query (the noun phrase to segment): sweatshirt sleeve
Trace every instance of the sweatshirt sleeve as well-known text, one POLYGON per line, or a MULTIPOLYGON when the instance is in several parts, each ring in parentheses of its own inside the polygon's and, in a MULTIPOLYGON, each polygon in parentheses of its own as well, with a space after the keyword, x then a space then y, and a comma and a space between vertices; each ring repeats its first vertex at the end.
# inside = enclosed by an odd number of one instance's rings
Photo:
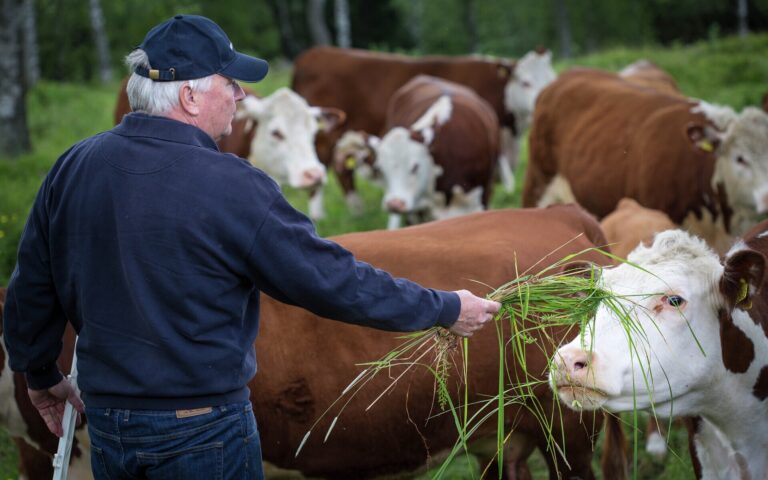
POLYGON ((393 277, 388 273, 355 259, 352 253, 335 242, 318 237, 311 221, 278 194, 275 198, 264 221, 259 230, 250 254, 253 275, 259 288, 279 300, 299 306, 323 317, 390 331, 414 331, 436 326, 449 327, 458 319, 461 301, 456 293, 425 288, 407 279, 393 277))
POLYGON ((56 362, 62 347, 62 338, 67 319, 57 297, 52 278, 50 251, 48 247, 48 218, 46 204, 48 185, 48 179, 43 184, 33 205, 19 244, 17 264, 9 283, 3 317, 4 339, 9 358, 10 369, 25 373, 29 389, 46 389, 58 383, 62 378, 56 362))

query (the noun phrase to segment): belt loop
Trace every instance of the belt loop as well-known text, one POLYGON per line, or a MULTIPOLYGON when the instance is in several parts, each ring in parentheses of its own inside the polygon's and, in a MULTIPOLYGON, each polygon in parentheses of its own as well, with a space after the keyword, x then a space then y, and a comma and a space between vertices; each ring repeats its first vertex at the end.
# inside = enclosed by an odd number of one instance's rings
POLYGON ((124 418, 123 423, 128 423, 130 419, 130 416, 131 410, 127 409, 125 410, 124 411, 124 418))

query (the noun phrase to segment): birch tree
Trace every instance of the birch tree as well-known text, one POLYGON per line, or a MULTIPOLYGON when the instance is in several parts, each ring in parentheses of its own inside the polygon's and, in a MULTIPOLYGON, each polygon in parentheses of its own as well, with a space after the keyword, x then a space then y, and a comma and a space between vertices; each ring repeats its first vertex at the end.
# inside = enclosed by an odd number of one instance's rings
POLYGON ((23 0, 0 0, 0 72, 4 72, 0 77, 0 158, 12 158, 30 150, 29 134, 26 119, 25 98, 26 89, 23 81, 20 41, 21 25, 24 17, 23 12, 23 0))
POLYGON ((748 25, 748 9, 747 0, 738 0, 738 7, 737 11, 738 21, 738 30, 740 38, 746 37, 749 32, 748 25))
POLYGON ((338 46, 344 48, 351 48, 351 31, 349 7, 348 0, 335 0, 335 19, 337 43, 338 46))
POLYGON ((324 13, 325 7, 325 0, 309 0, 306 15, 307 13, 307 22, 312 40, 314 45, 329 45, 332 43, 330 34, 326 25, 324 13))
POLYGON ((30 88, 36 84, 40 77, 40 65, 35 10, 35 4, 34 0, 23 0, 23 9, 22 46, 23 76, 26 88, 30 88))
POLYGON ((557 0, 556 12, 558 20, 558 27, 560 36, 562 55, 565 58, 570 58, 572 55, 572 38, 570 26, 570 23, 566 0, 557 0))
POLYGON ((103 12, 101 7, 100 0, 90 0, 90 17, 93 36, 97 50, 99 69, 99 77, 102 83, 106 83, 112 81, 112 72, 110 56, 103 12))

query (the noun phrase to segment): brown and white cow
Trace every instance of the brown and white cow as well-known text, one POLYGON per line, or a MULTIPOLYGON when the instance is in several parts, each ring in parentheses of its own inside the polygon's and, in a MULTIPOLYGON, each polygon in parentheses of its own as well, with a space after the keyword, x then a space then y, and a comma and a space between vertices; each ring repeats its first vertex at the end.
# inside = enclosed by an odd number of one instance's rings
MULTIPOLYGON (((348 115, 345 129, 361 131, 376 135, 383 135, 388 101, 395 91, 417 75, 429 75, 445 79, 471 88, 491 105, 500 120, 502 148, 499 160, 499 169, 504 187, 510 191, 514 186, 514 171, 517 164, 519 139, 528 125, 538 92, 556 77, 551 65, 551 52, 542 50, 530 52, 516 62, 472 56, 455 57, 435 56, 415 57, 361 50, 326 47, 315 47, 304 52, 295 60, 292 88, 314 105, 340 108, 348 115)), ((351 209, 359 214, 361 203, 354 186, 354 163, 337 161, 334 166, 351 209)), ((317 148, 321 161, 327 165, 331 165, 334 147, 344 130, 339 130, 330 135, 318 135, 317 148)))
POLYGON ((675 97, 637 86, 612 73, 586 69, 574 69, 563 74, 540 94, 529 140, 530 155, 523 197, 523 206, 542 206, 554 203, 575 201, 600 218, 613 211, 621 197, 630 197, 645 207, 662 211, 675 223, 704 238, 720 252, 725 252, 736 236, 742 234, 768 210, 768 115, 755 107, 746 107, 738 116, 729 109, 675 97), (718 125, 726 127, 724 133, 718 130, 718 125))
POLYGON ((625 264, 604 270, 601 279, 603 287, 625 298, 622 303, 631 320, 631 327, 622 326, 613 309, 601 306, 581 337, 560 348, 554 358, 551 383, 566 404, 589 411, 600 407, 615 412, 651 407, 660 416, 699 416, 692 429, 697 473, 701 479, 768 479, 768 353, 768 296, 766 292, 766 255, 768 251, 768 222, 763 222, 753 229, 730 250, 723 260, 700 239, 680 230, 659 233, 650 247, 640 246, 629 255, 629 260, 641 268, 625 264), (627 328, 631 329, 634 347, 629 347, 626 339, 627 328))
MULTIPOLYGON (((453 445, 458 436, 451 416, 438 413, 432 376, 422 368, 415 368, 367 412, 366 408, 390 382, 385 374, 373 380, 347 405, 326 442, 324 438, 335 412, 316 425, 299 455, 295 454, 306 433, 363 367, 359 364, 377 359, 403 342, 399 335, 330 321, 262 294, 260 332, 256 342, 259 371, 250 384, 252 401, 261 436, 264 461, 324 478, 360 480, 380 473, 407 470, 427 464, 431 456, 453 445)), ((552 208, 495 210, 394 231, 378 231, 348 234, 333 238, 360 258, 397 276, 410 278, 430 287, 453 290, 466 288, 482 296, 528 269, 536 272, 569 254, 604 245, 605 240, 595 219, 576 206, 557 206, 552 208)), ((544 338, 528 347, 527 370, 543 382, 535 391, 546 415, 554 417, 552 436, 557 439, 565 457, 543 453, 550 468, 550 477, 594 479, 591 462, 595 438, 602 423, 602 416, 564 411, 561 423, 558 403, 546 384, 547 356, 542 347, 553 353, 554 345, 544 338)), ((469 340, 470 416, 477 403, 497 393, 499 350, 495 329, 489 326, 469 340)), ((508 429, 513 429, 514 445, 505 460, 510 480, 531 478, 524 459, 536 448, 547 449, 547 436, 534 416, 519 404, 509 406, 505 417, 508 429)), ((495 436, 495 416, 480 428, 474 437, 495 436)), ((578 258, 604 264, 607 258, 591 250, 578 258)), ((564 330, 548 332, 561 340, 568 333, 564 330)), ((448 379, 452 382, 463 374, 451 369, 448 379)), ((454 356, 457 365, 461 365, 460 356, 454 356)), ((51 476, 30 476, 30 480, 51 476)))
POLYGON ((389 104, 384 137, 374 146, 375 168, 380 174, 385 191, 382 204, 390 214, 389 228, 397 228, 403 215, 413 224, 416 217, 427 218, 455 216, 480 211, 487 208, 493 184, 493 176, 499 147, 497 118, 490 106, 482 98, 466 87, 434 77, 422 75, 416 77, 394 93, 389 104))
POLYGON ((682 96, 677 84, 673 77, 667 72, 652 62, 646 59, 641 59, 627 66, 619 72, 619 76, 632 83, 641 86, 674 96, 682 96))
MULTIPOLYGON (((252 164, 262 169, 278 182, 295 188, 307 190, 309 194, 309 217, 315 219, 324 218, 323 195, 323 186, 326 182, 326 167, 318 160, 314 145, 314 139, 318 131, 329 132, 344 122, 344 113, 336 109, 310 107, 305 100, 289 89, 283 87, 267 97, 261 98, 245 87, 246 97, 239 103, 231 134, 217 142, 221 151, 228 152, 249 160, 252 164)), ((115 123, 119 123, 123 116, 130 111, 124 80, 118 99, 114 115, 115 123)))

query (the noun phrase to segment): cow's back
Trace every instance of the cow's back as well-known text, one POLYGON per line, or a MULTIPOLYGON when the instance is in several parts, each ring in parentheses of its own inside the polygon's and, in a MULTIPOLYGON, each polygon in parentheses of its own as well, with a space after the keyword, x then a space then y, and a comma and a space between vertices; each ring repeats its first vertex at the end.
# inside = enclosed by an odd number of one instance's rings
POLYGON ((543 91, 539 97, 529 140, 530 155, 523 196, 523 206, 538 206, 554 177, 559 176, 566 180, 577 202, 601 218, 611 212, 622 197, 633 198, 646 207, 663 211, 676 223, 680 224, 690 211, 701 213, 705 207, 714 210, 716 206, 702 204, 702 199, 716 197, 709 184, 714 169, 715 155, 694 147, 688 136, 688 128, 693 125, 711 126, 705 115, 690 113, 694 104, 682 98, 674 97, 632 84, 612 73, 586 69, 574 69, 563 74, 543 91))
POLYGON ((342 49, 331 47, 314 47, 301 54, 295 61, 292 88, 312 105, 335 107, 345 111, 347 115, 346 129, 361 130, 376 134, 382 133, 388 101, 395 91, 417 75, 423 74, 443 78, 469 87, 483 97, 492 107, 500 117, 505 115, 504 102, 504 88, 508 80, 512 64, 502 67, 499 62, 472 57, 446 57, 436 56, 416 57, 351 49, 342 49))
MULTIPOLYGON (((344 478, 363 478, 372 474, 423 466, 429 456, 453 445, 457 435, 451 415, 440 415, 433 391, 434 378, 421 367, 416 367, 366 413, 365 408, 376 400, 400 369, 384 373, 361 389, 340 417, 326 443, 322 441, 337 411, 334 407, 314 429, 297 458, 293 455, 315 419, 336 399, 362 368, 357 365, 378 359, 404 342, 398 335, 325 320, 262 295, 262 327, 256 343, 259 372, 251 383, 252 399, 262 435, 264 459, 286 468, 297 468, 308 474, 344 478)), ((532 268, 537 271, 570 253, 605 244, 598 223, 575 206, 537 210, 495 210, 399 230, 349 234, 334 238, 363 261, 434 288, 450 290, 468 289, 481 296, 532 268)), ((496 394, 498 386, 498 342, 495 330, 491 325, 469 339, 470 402, 480 401, 496 394)), ((567 432, 565 448, 575 472, 586 477, 591 453, 589 437, 593 419, 585 417, 580 425, 578 416, 567 412, 562 423, 567 432)), ((517 423, 517 431, 534 437, 541 447, 546 444, 536 419, 521 409, 508 411, 506 419, 517 423)), ((547 360, 536 345, 528 350, 528 370, 545 379, 547 360)), ((547 412, 555 408, 552 396, 543 389, 539 398, 547 412)), ((450 390, 455 394, 460 373, 452 368, 448 378, 450 390)), ((583 257, 605 264, 605 259, 594 252, 583 257)), ((493 421, 483 429, 487 435, 495 431, 493 421)), ((462 363, 456 351, 455 362, 462 363)))

